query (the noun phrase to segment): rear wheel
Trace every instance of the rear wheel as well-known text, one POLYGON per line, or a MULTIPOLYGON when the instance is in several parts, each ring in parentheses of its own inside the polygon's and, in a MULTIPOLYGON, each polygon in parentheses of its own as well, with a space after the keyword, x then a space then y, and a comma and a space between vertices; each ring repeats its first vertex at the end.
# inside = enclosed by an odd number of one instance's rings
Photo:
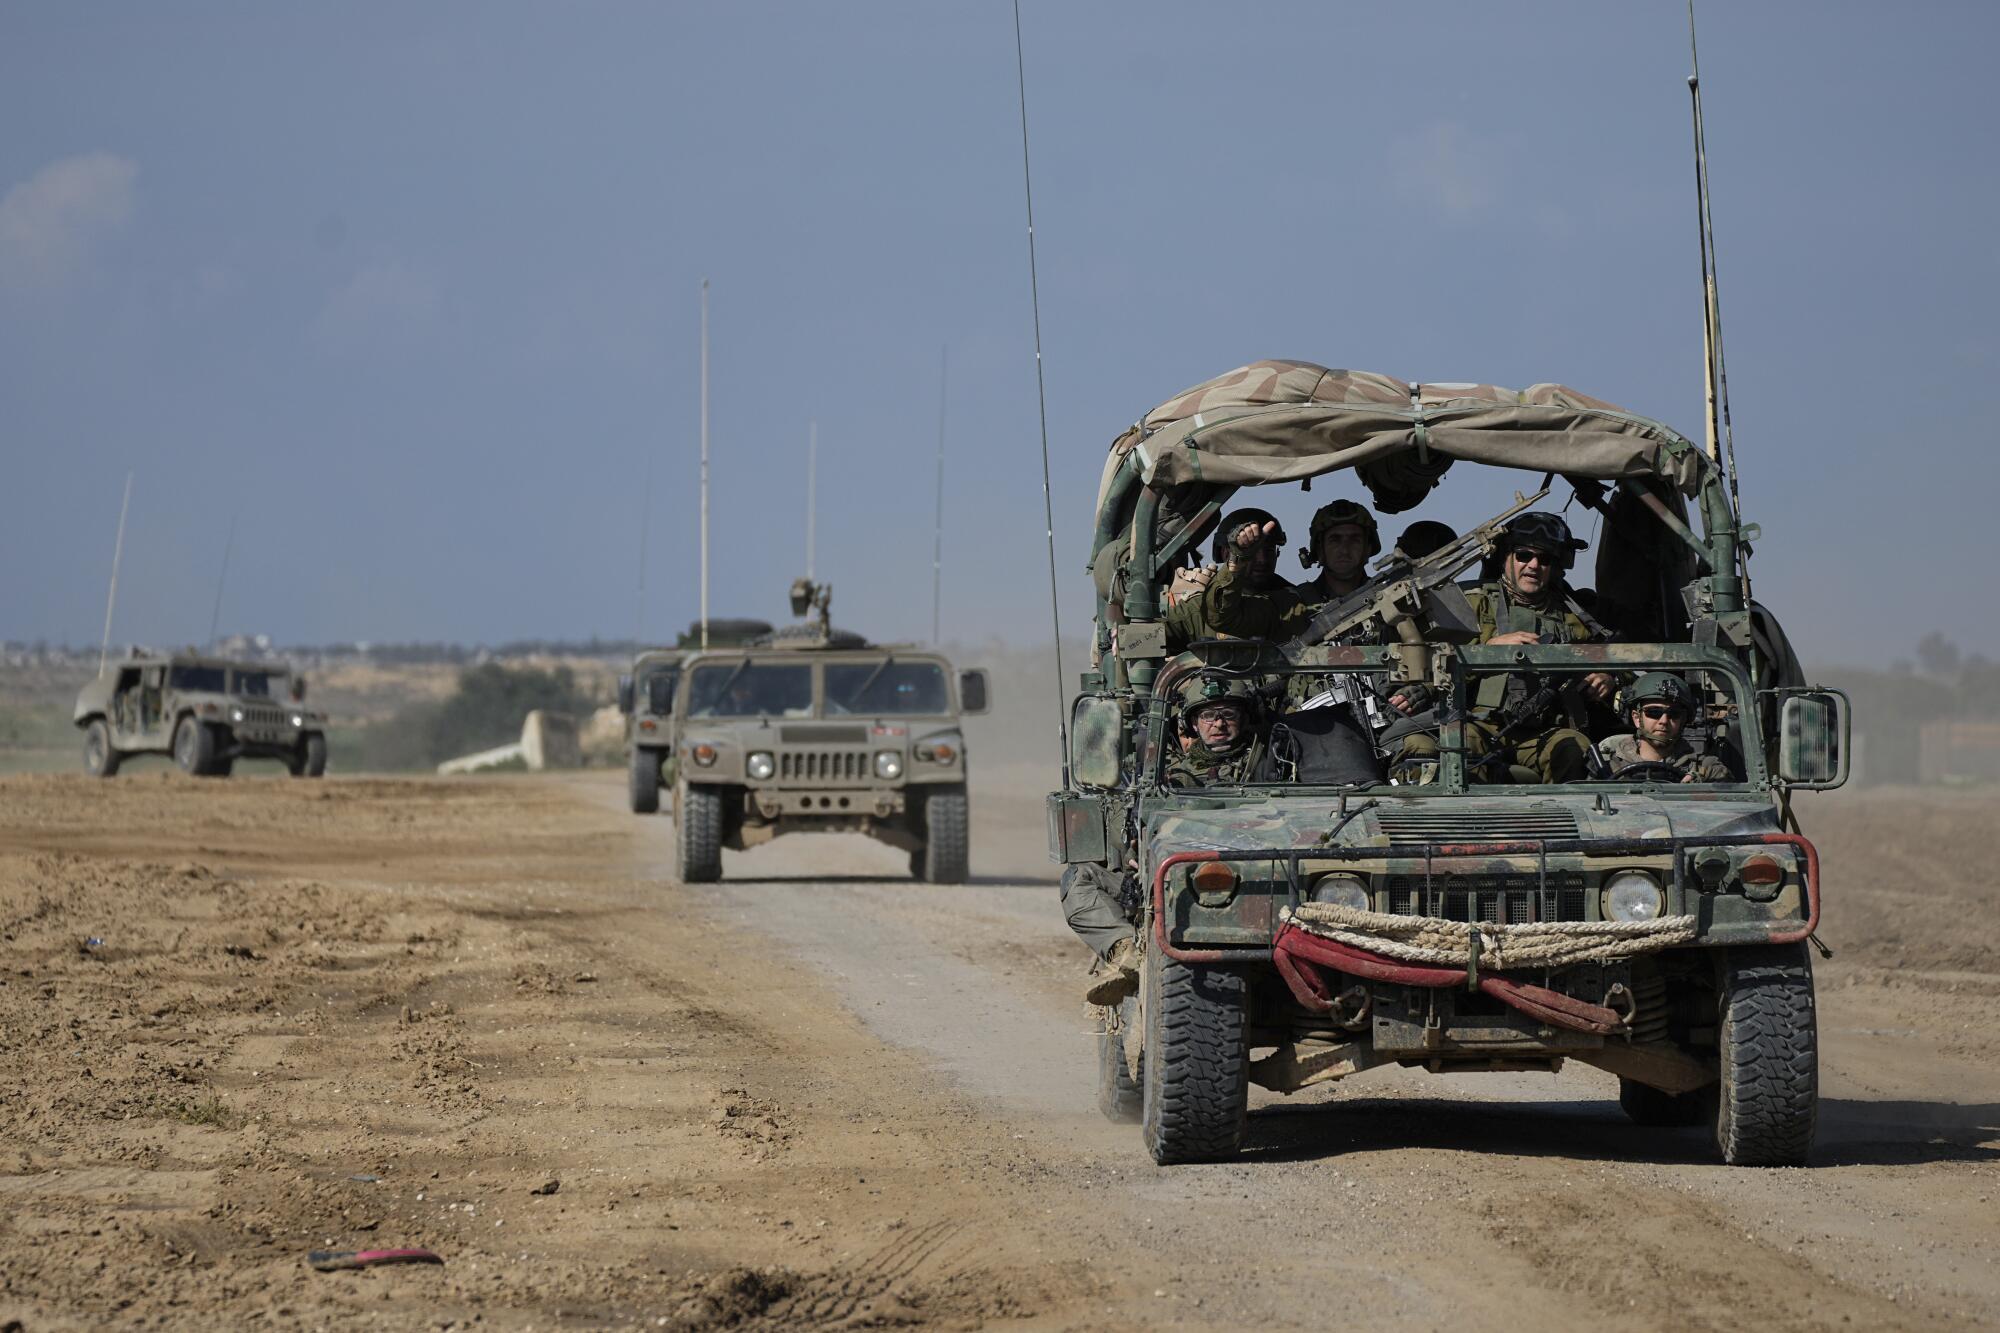
POLYGON ((683 883, 715 882, 721 878, 721 845, 724 821, 724 793, 718 788, 686 784, 681 787, 676 812, 676 874, 683 883))
POLYGON ((1717 1144, 1725 1163, 1746 1166, 1803 1165, 1809 1153, 1816 1128, 1817 1094, 1816 1008, 1810 962, 1803 944, 1732 949, 1723 960, 1719 1047, 1720 1073, 1715 1122, 1717 1144))
POLYGON ((210 773, 214 762, 215 742, 213 729, 201 723, 192 716, 185 716, 179 721, 174 734, 173 756, 178 767, 192 775, 206 775, 210 773))
POLYGON ((303 751, 303 776, 310 778, 319 778, 325 774, 327 763, 327 741, 322 733, 310 733, 304 738, 303 751))
POLYGON ((1142 1087, 1142 1132, 1149 1152, 1161 1165, 1226 1158, 1238 1152, 1248 1114, 1247 983, 1243 973, 1211 965, 1180 963, 1161 954, 1149 953, 1142 968, 1145 988, 1142 1087))
POLYGON ((629 808, 634 814, 653 814, 658 812, 661 772, 660 755, 657 750, 634 745, 629 762, 628 785, 629 808))
POLYGON ((925 841, 920 854, 912 856, 913 873, 927 882, 939 884, 963 884, 969 877, 969 809, 966 791, 962 786, 932 788, 924 794, 922 809, 925 841))
POLYGON ((1132 1076, 1125 1049, 1127 1038, 1138 1018, 1137 996, 1128 996, 1117 1005, 1099 1009, 1098 1056, 1098 1107, 1106 1118, 1116 1123, 1135 1123, 1141 1119, 1143 1096, 1141 1081, 1132 1076))
POLYGON ((1652 1127, 1682 1127, 1701 1124, 1713 1111, 1706 1089, 1675 1095, 1628 1078, 1620 1077, 1619 1103, 1626 1114, 1635 1124, 1652 1127))
POLYGON ((84 741, 84 758, 85 770, 88 775, 101 778, 108 778, 115 775, 119 768, 121 756, 111 739, 108 727, 102 719, 92 720, 86 730, 84 741))

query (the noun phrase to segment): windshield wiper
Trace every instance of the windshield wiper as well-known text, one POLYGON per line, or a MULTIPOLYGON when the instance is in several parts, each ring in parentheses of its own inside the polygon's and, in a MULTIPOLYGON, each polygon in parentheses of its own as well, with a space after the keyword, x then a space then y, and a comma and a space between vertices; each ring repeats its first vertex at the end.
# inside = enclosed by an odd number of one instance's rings
POLYGON ((849 692, 846 698, 846 706, 852 711, 874 683, 893 662, 893 654, 888 654, 870 673, 857 688, 849 692))

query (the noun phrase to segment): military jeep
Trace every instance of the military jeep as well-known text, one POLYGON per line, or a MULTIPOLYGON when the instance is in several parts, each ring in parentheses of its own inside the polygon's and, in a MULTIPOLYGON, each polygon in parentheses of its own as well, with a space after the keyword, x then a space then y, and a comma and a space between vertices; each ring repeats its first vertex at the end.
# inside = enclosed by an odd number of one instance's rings
MULTIPOLYGON (((657 814, 661 787, 671 787, 674 779, 671 721, 676 686, 684 653, 701 644, 701 623, 696 621, 679 639, 676 647, 644 650, 636 655, 630 671, 618 678, 618 706, 623 715, 628 756, 628 802, 634 814, 657 814)), ((774 627, 766 621, 749 619, 718 619, 709 621, 709 642, 715 646, 741 644, 770 635, 774 627)))
POLYGON ((93 776, 112 777, 126 758, 145 753, 168 754, 184 772, 199 776, 229 776, 238 759, 275 759, 295 776, 316 778, 324 775, 327 759, 324 714, 304 707, 305 679, 282 665, 213 657, 191 652, 164 655, 138 654, 111 664, 78 693, 73 723, 84 732, 84 769, 93 776))
POLYGON ((719 880, 722 849, 744 850, 794 832, 859 832, 909 853, 911 874, 930 883, 962 883, 969 873, 968 761, 960 718, 987 710, 985 672, 957 671, 939 654, 897 645, 872 645, 858 635, 832 628, 827 618, 827 589, 801 581, 792 591, 795 614, 817 605, 818 620, 785 627, 743 646, 690 651, 683 656, 672 709, 676 873, 684 883, 719 880))
POLYGON ((1244 1141, 1250 1084, 1283 1094, 1389 1063, 1433 1071, 1552 1070, 1573 1059, 1615 1074, 1621 1106, 1641 1126, 1707 1124, 1729 1164, 1799 1164, 1813 1141, 1817 1098, 1816 1025, 1809 943, 1820 918, 1820 861, 1793 814, 1794 793, 1839 785, 1847 771, 1848 708, 1840 692, 1809 686, 1774 617, 1749 597, 1745 526, 1707 453, 1668 427, 1559 386, 1421 385, 1299 362, 1257 362, 1170 400, 1116 440, 1097 504, 1095 657, 1072 707, 1066 787, 1048 798, 1051 857, 1121 888, 1140 946, 1138 992, 1099 1012, 1100 1109, 1136 1122, 1159 1163, 1225 1158, 1244 1141), (1540 492, 1416 561, 1392 551, 1359 590, 1322 608, 1286 642, 1219 638, 1170 647, 1160 618, 1162 593, 1241 487, 1348 473, 1383 513, 1415 508, 1457 468, 1535 477, 1540 492), (1649 670, 1678 674, 1698 701, 1688 733, 1726 761, 1732 780, 1695 782, 1665 764, 1639 765, 1559 783, 1493 757, 1473 733, 1483 681, 1528 676, 1558 695, 1592 672, 1627 681, 1649 670), (1560 486, 1600 513, 1593 603, 1610 642, 1483 643, 1458 579, 1501 553, 1502 520, 1560 486), (1181 702, 1205 674, 1261 698, 1270 759, 1230 785, 1170 786, 1164 776, 1182 743, 1181 702), (1362 705, 1419 685, 1435 696, 1428 763, 1404 765, 1362 705))

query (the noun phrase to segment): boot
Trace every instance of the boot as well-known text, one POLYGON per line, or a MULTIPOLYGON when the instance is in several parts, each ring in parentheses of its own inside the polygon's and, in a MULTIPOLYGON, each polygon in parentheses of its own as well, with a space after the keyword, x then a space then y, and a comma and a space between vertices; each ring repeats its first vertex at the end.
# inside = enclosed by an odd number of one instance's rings
POLYGON ((1135 939, 1129 936, 1118 941, 1104 960, 1086 992, 1086 1003, 1101 1006, 1114 1006, 1137 991, 1139 978, 1139 953, 1135 939))

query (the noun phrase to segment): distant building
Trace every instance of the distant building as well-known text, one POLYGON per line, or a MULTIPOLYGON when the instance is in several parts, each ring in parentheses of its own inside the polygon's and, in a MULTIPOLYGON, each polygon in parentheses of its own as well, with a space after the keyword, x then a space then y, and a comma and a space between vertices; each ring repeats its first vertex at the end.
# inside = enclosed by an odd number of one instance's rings
POLYGON ((2000 781, 2000 721, 1934 720, 1923 725, 1920 732, 1918 772, 1920 781, 1927 783, 2000 781))

